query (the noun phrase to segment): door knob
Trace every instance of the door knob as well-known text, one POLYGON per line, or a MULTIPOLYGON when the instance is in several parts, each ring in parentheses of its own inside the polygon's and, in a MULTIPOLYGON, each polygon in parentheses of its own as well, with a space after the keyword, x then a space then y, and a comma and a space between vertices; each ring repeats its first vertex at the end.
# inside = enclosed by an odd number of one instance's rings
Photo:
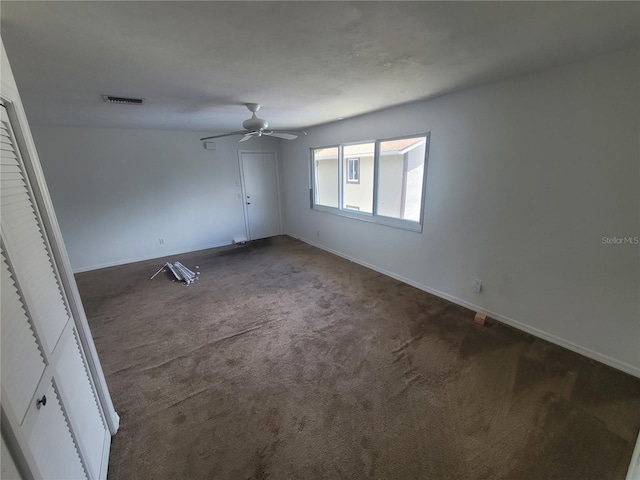
POLYGON ((36 405, 39 410, 42 406, 46 406, 47 401, 46 396, 47 395, 43 395, 40 399, 37 399, 36 404, 36 405))

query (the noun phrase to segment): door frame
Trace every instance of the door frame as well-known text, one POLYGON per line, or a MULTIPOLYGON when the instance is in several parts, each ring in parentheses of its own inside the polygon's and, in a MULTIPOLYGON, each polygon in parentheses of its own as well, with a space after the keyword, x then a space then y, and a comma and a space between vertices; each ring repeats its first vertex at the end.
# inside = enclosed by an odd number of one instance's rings
POLYGON ((283 231, 281 191, 279 162, 277 152, 273 151, 251 150, 238 150, 238 164, 240 176, 242 203, 245 222, 245 232, 248 240, 252 240, 247 204, 245 179, 244 175, 242 155, 245 154, 273 154, 275 162, 276 184, 277 203, 278 213, 278 229, 280 236, 283 231))

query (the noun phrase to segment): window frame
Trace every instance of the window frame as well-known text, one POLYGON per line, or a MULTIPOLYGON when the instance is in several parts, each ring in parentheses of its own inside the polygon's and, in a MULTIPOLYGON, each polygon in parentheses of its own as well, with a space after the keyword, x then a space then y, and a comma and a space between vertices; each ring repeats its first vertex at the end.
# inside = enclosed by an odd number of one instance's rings
POLYGON ((378 224, 420 233, 423 231, 426 195, 428 162, 430 145, 430 131, 427 132, 369 140, 365 140, 354 142, 346 142, 338 144, 329 144, 325 146, 316 146, 309 149, 310 163, 310 178, 312 187, 310 189, 310 206, 311 210, 378 224), (378 206, 380 155, 380 143, 400 140, 418 137, 425 137, 425 148, 419 221, 415 221, 382 215, 377 212, 378 206), (362 143, 374 143, 373 205, 373 212, 369 213, 343 207, 343 183, 347 183, 345 177, 349 173, 344 169, 347 165, 343 153, 343 146, 362 143), (338 207, 330 207, 316 203, 317 192, 316 187, 317 183, 315 165, 314 151, 320 149, 331 148, 338 147, 338 207))

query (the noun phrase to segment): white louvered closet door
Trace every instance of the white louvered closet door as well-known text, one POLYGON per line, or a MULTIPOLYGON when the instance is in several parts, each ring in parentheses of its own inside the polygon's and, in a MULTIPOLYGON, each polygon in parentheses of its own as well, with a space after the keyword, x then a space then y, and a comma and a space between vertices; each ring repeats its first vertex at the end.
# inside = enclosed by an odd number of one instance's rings
POLYGON ((45 232, 8 118, 6 108, 1 106, 0 150, 1 302, 1 321, 2 405, 10 416, 12 427, 19 428, 19 435, 30 452, 36 475, 46 479, 96 479, 105 474, 102 463, 109 436, 86 365, 76 332, 50 251, 45 232))

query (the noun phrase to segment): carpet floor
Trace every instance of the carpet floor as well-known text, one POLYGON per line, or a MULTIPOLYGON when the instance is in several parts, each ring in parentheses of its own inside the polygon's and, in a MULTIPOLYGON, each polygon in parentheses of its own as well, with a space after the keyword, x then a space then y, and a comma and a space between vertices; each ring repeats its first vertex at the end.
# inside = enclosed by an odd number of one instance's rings
POLYGON ((78 284, 121 426, 112 443, 109 480, 130 479, 519 479, 624 479, 640 426, 640 380, 490 319, 484 327, 473 323, 473 312, 289 237, 277 237, 240 246, 209 250, 77 274, 78 284), (166 261, 178 260, 193 270, 199 265, 199 280, 189 287, 171 280, 169 272, 148 279, 166 261))

